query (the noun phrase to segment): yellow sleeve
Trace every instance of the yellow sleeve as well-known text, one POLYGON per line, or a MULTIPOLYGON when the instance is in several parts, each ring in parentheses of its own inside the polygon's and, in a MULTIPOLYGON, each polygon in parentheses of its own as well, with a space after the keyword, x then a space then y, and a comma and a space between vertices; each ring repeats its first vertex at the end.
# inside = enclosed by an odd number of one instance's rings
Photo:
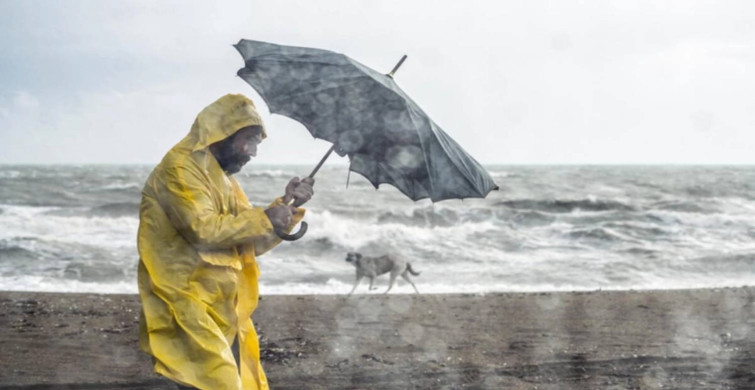
POLYGON ((216 206, 209 183, 206 178, 186 167, 174 167, 166 170, 164 184, 157 192, 158 200, 161 206, 176 229, 186 240, 200 250, 231 248, 235 246, 253 242, 257 238, 274 234, 272 224, 262 208, 248 208, 235 215, 222 213, 216 206))

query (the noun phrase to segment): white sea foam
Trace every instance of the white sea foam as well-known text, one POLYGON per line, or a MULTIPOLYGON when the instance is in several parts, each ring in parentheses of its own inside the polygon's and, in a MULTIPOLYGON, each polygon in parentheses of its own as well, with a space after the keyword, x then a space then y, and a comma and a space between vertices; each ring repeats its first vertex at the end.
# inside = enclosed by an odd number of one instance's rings
POLYGON ((3 228, 0 232, 0 239, 10 239, 15 237, 36 238, 43 240, 55 241, 110 248, 135 247, 135 239, 138 226, 138 219, 133 217, 106 218, 102 217, 69 217, 50 215, 46 213, 60 209, 55 207, 38 207, 1 205, 0 224, 3 228))
POLYGON ((456 241, 463 242, 467 235, 488 231, 496 229, 495 225, 490 221, 475 223, 471 222, 461 223, 450 226, 441 226, 429 227, 411 226, 399 223, 377 223, 377 221, 366 221, 338 216, 326 210, 322 212, 315 212, 309 211, 306 219, 310 226, 309 240, 325 239, 347 248, 360 248, 378 242, 385 243, 389 248, 393 244, 404 246, 408 244, 415 245, 440 245, 451 244, 456 241))
MULTIPOLYGON (((552 284, 544 283, 524 285, 500 283, 476 283, 472 280, 464 283, 444 283, 426 282, 422 276, 413 279, 421 294, 439 294, 462 293, 483 294, 501 292, 585 291, 610 290, 658 290, 704 288, 722 288, 726 287, 752 285, 752 281, 746 277, 736 280, 711 280, 703 277, 683 280, 674 280, 660 279, 639 284, 623 285, 612 284, 608 285, 552 284)), ((138 292, 136 281, 123 281, 104 283, 57 279, 31 275, 0 276, 0 290, 11 291, 70 292, 117 294, 134 294, 138 292)), ((264 275, 260 279, 260 295, 295 295, 318 294, 336 295, 347 294, 353 288, 353 281, 345 281, 334 279, 329 279, 323 283, 268 283, 264 275)), ((354 294, 383 294, 387 288, 387 277, 376 281, 376 290, 368 291, 368 281, 363 280, 356 290, 354 294)), ((414 294, 414 290, 404 280, 397 280, 396 284, 389 294, 414 294)))
POLYGON ((100 282, 85 282, 77 280, 46 277, 37 275, 17 275, 13 276, 0 276, 0 290, 13 291, 64 292, 116 294, 134 294, 138 292, 136 280, 130 281, 125 280, 104 283, 100 282))
POLYGON ((293 170, 271 169, 255 169, 254 167, 250 167, 237 174, 243 177, 250 178, 248 177, 264 176, 276 178, 283 178, 281 177, 290 178, 296 176, 301 176, 301 174, 296 174, 293 170))
POLYGON ((102 190, 116 190, 137 189, 141 189, 142 185, 141 183, 131 182, 112 182, 99 188, 102 190))
MULTIPOLYGON (((729 281, 700 280, 688 281, 680 280, 669 282, 665 280, 631 285, 594 285, 588 286, 576 284, 549 284, 545 283, 528 285, 515 285, 500 283, 486 284, 470 282, 461 284, 441 283, 424 283, 419 276, 413 280, 421 294, 485 294, 505 292, 518 293, 589 291, 649 290, 670 290, 712 288, 752 285, 749 281, 743 279, 734 284, 729 281)), ((353 282, 344 282, 339 280, 331 279, 324 283, 289 283, 270 285, 266 283, 263 278, 260 283, 260 295, 305 295, 309 294, 326 295, 344 295, 349 293, 353 287, 353 282)), ((369 281, 363 280, 353 294, 365 294, 382 295, 388 287, 386 279, 375 283, 376 289, 368 290, 369 281)), ((403 294, 415 294, 413 288, 407 283, 401 280, 397 280, 395 285, 388 294, 392 295, 403 294)))
POLYGON ((0 171, 0 178, 11 178, 11 179, 20 177, 21 176, 21 172, 16 170, 8 170, 6 171, 0 171))

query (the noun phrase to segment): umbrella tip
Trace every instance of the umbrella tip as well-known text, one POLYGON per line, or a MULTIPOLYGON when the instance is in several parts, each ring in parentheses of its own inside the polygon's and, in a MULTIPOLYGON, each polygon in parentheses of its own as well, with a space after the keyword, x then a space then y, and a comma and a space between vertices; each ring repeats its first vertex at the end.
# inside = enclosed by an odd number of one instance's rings
POLYGON ((393 76, 405 60, 407 57, 407 55, 405 53, 403 56, 391 71, 386 75, 390 78, 393 79, 393 76))

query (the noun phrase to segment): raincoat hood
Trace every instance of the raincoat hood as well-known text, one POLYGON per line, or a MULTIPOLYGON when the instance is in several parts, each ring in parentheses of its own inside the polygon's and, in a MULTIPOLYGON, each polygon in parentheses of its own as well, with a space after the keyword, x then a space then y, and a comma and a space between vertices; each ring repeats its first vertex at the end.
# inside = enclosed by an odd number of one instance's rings
POLYGON ((252 100, 242 94, 227 94, 206 107, 198 114, 189 134, 183 141, 192 151, 205 149, 214 143, 224 140, 239 130, 249 126, 260 126, 262 130, 262 136, 264 140, 267 136, 263 122, 252 100))

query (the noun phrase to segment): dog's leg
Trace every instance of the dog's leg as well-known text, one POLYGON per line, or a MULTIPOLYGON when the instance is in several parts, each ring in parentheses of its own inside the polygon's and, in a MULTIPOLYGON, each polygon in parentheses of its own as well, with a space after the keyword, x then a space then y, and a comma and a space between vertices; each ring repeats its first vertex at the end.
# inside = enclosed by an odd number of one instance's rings
POLYGON ((408 273, 407 275, 408 270, 401 274, 402 278, 411 284, 417 294, 420 294, 418 290, 414 284, 409 278, 408 273))
POLYGON ((396 279, 398 275, 398 273, 393 271, 391 271, 390 276, 390 280, 388 289, 383 293, 386 294, 391 290, 394 285, 396 279))
POLYGON ((357 277, 355 283, 352 289, 349 293, 348 295, 352 295, 359 284, 360 280, 361 282, 362 276, 360 275, 358 276, 357 277))
POLYGON ((377 288, 378 287, 373 287, 374 283, 375 276, 373 275, 369 275, 370 281, 369 290, 373 290, 377 288))

